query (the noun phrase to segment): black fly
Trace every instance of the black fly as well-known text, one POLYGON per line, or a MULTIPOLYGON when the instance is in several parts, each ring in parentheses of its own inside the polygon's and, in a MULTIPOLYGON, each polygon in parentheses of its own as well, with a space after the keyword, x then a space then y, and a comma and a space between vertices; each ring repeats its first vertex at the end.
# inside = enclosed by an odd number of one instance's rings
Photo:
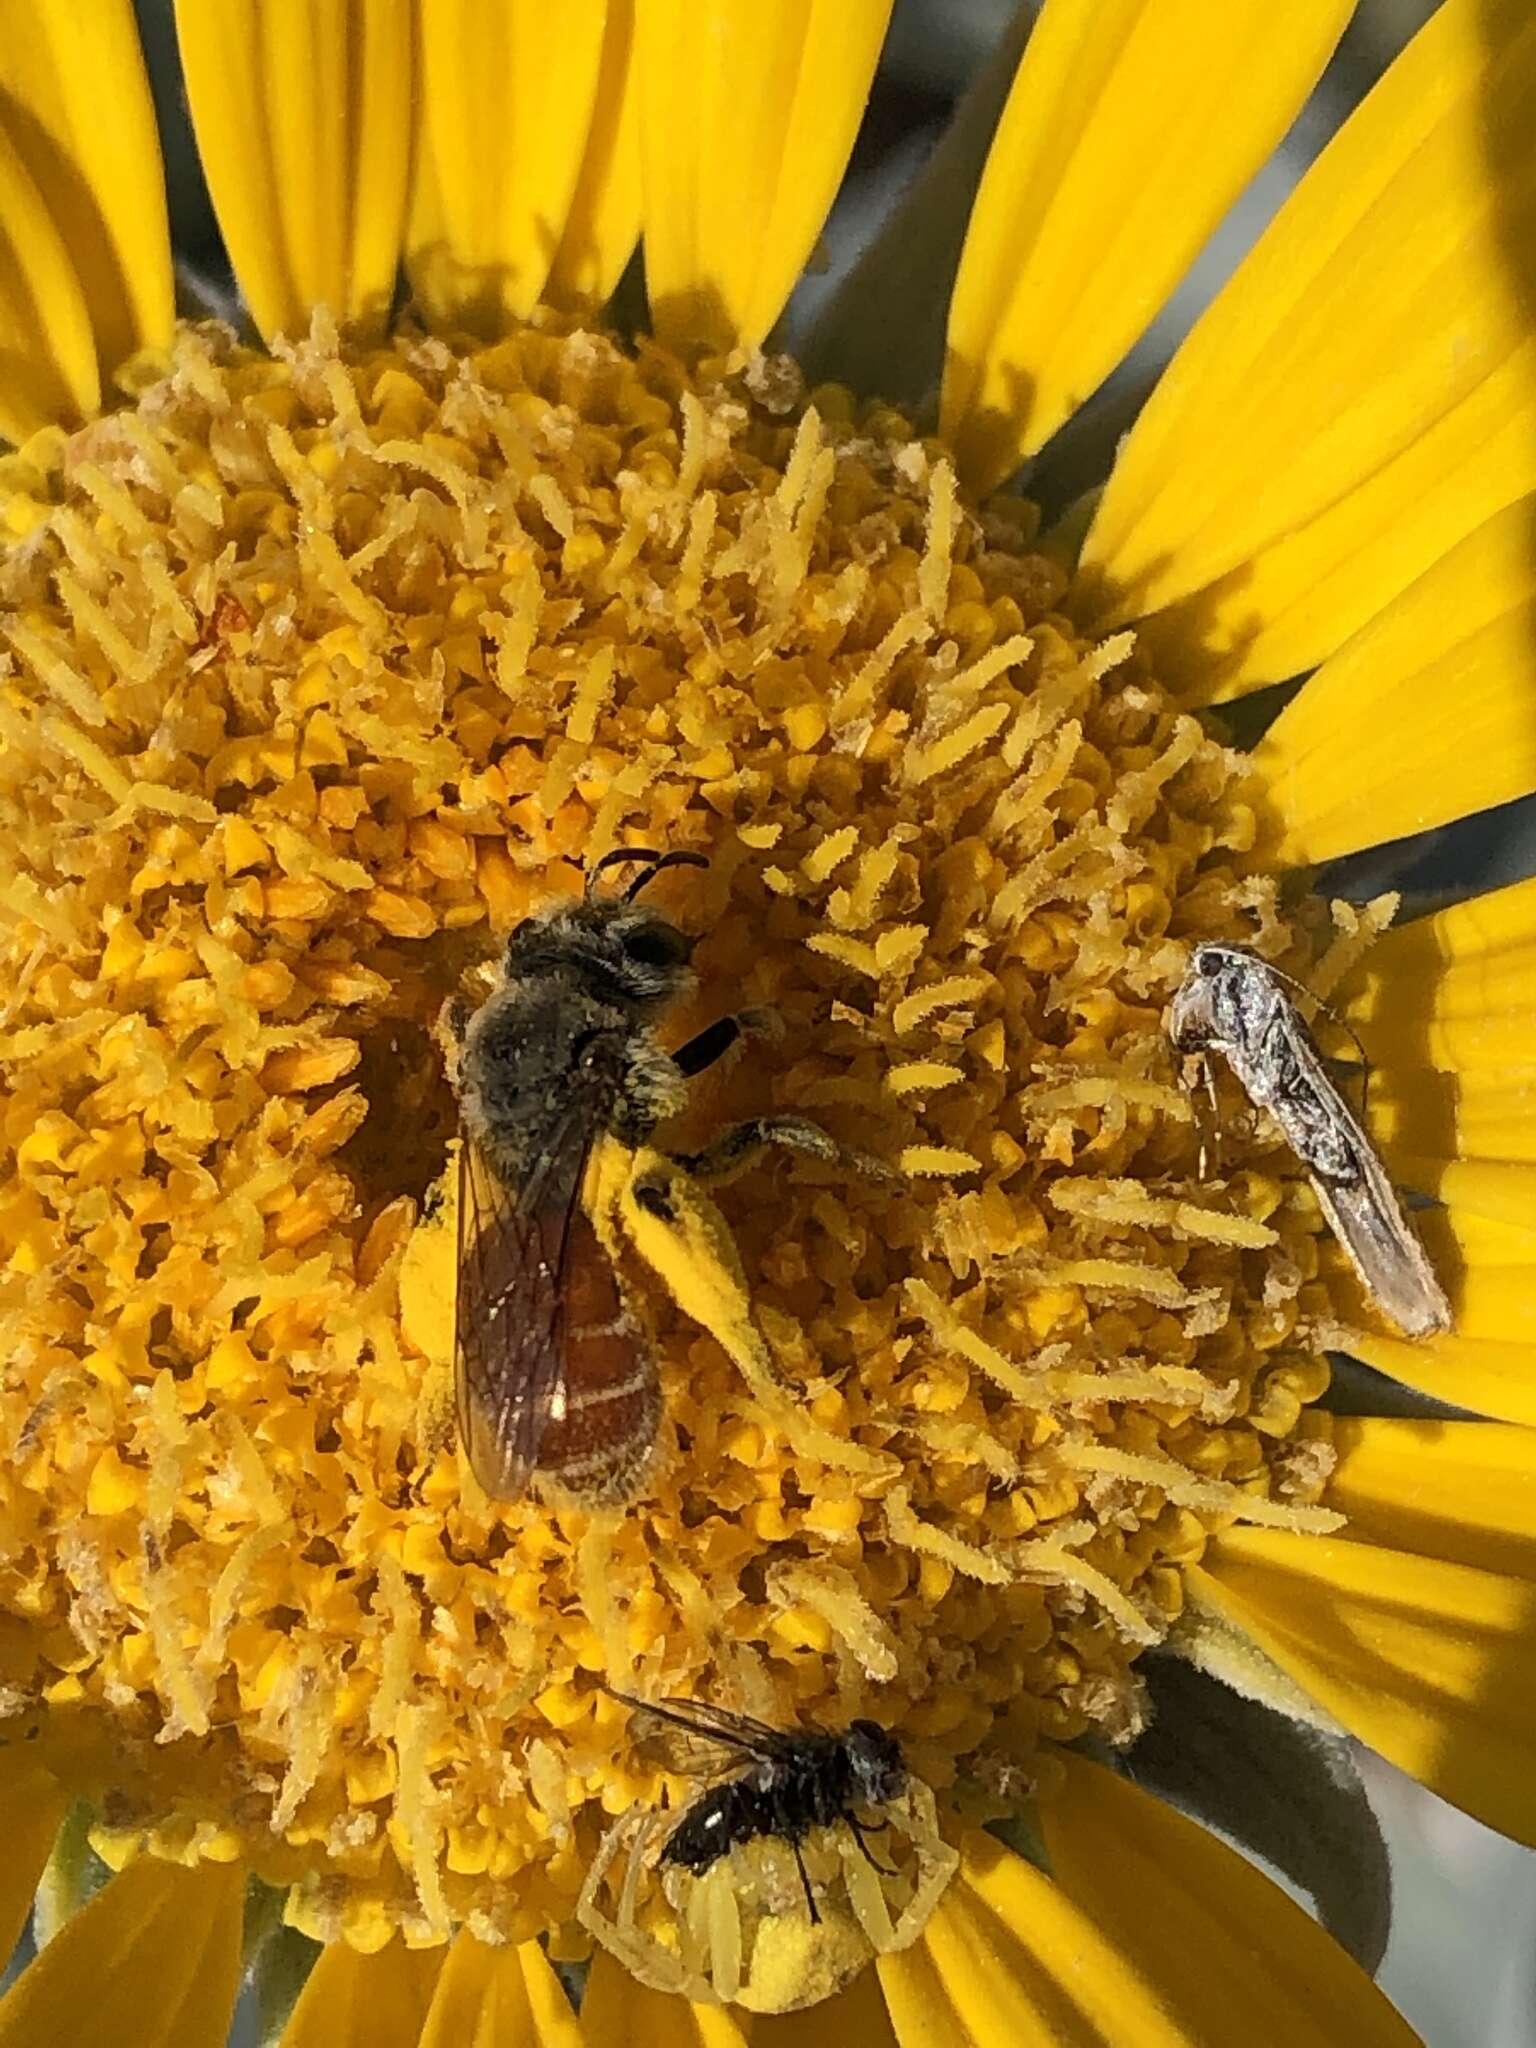
POLYGON ((855 1719, 844 1732, 779 1730, 733 1711, 698 1701, 647 1702, 615 1690, 612 1695, 647 1718, 641 1740, 663 1766, 677 1774, 721 1778, 690 1805, 666 1839, 658 1861, 702 1874, 735 1846, 768 1836, 787 1841, 794 1855, 812 1923, 821 1919, 801 1847, 812 1829, 845 1823, 870 1865, 883 1870, 870 1853, 856 1809, 879 1807, 901 1797, 907 1786, 907 1770, 897 1740, 870 1719, 855 1719))

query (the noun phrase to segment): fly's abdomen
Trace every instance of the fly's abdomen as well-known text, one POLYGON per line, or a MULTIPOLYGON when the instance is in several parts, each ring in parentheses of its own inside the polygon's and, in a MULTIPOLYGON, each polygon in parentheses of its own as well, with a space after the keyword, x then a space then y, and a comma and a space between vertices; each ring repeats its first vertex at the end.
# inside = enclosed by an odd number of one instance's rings
POLYGON ((578 1209, 571 1217, 562 1308, 564 1323, 564 1387, 543 1433, 536 1464, 540 1476, 559 1491, 589 1505, 611 1505, 629 1498, 642 1477, 655 1443, 662 1409, 657 1366, 644 1329, 628 1305, 618 1274, 587 1215, 578 1209))

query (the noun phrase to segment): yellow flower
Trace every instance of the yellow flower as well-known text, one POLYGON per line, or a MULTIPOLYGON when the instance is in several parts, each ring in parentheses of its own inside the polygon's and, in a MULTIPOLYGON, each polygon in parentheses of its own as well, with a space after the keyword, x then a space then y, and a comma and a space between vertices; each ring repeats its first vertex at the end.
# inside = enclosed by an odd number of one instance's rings
POLYGON ((1143 1732, 1155 1644, 1333 1738, 1347 1730, 1488 1824, 1535 1841, 1531 1483, 1535 882, 1386 931, 1394 907, 1309 899, 1309 869, 1536 790, 1529 674, 1536 342, 1522 289, 1536 36, 1521 0, 1448 0, 1326 152, 1175 358, 1096 500, 1041 543, 1027 501, 994 493, 1121 361, 1298 110, 1348 21, 1347 0, 1044 6, 995 131, 953 287, 938 432, 762 351, 841 179, 888 20, 888 0, 368 4, 368 0, 181 0, 176 22, 200 156, 261 349, 213 325, 176 327, 158 140, 128 0, 16 11, 0 61, 0 509, 3 1169, 0 1933, 45 1943, 0 2002, 0 2047, 112 2036, 198 2048, 225 2038, 248 1942, 259 1988, 306 1980, 280 2031, 287 2048, 544 2041, 1404 2042, 1411 2035, 1343 1948, 1219 1840, 1095 1759, 1143 1732), (431 1027, 512 926, 618 845, 705 852, 656 892, 699 941, 700 988, 667 1042, 744 1003, 776 1011, 783 1033, 696 1088, 677 1145, 772 1108, 823 1122, 855 1164, 767 1163, 712 1191, 679 1166, 668 1218, 632 1199, 645 1154, 604 1149, 605 1225, 661 1364, 663 1438, 632 1503, 486 1500, 452 1443, 452 1100, 431 1027), (1368 1119, 1454 1305, 1453 1333, 1410 1344, 1374 1315, 1276 1131, 1234 1114, 1211 1182, 1164 1024, 1194 942, 1246 939, 1336 997, 1375 1060, 1368 1119), (689 1789, 651 1767, 604 1686, 741 1707, 785 1728, 873 1717, 897 1733, 913 1777, 880 1878, 830 1829, 806 1843, 819 1923, 774 1841, 663 1885, 634 1825, 689 1789), (1488 1422, 1336 1417, 1323 1408, 1329 1345, 1488 1422), (1197 709, 1312 671, 1250 753, 1197 709), (642 232, 654 338, 620 343, 600 319, 642 232), (552 1963, 591 1959, 578 2020, 552 1963))

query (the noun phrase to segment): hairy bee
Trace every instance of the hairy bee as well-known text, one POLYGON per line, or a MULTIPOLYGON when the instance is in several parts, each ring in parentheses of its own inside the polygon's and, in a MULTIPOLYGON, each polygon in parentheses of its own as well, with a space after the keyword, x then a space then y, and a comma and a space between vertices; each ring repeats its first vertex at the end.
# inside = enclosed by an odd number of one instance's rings
MULTIPOLYGON (((668 867, 707 865, 701 854, 624 848, 595 864, 581 898, 558 901, 518 924, 507 941, 499 985, 476 1012, 452 1005, 444 1019, 460 1123, 455 1381, 461 1441, 477 1479, 493 1498, 515 1499, 537 1478, 589 1505, 631 1498, 643 1475, 660 1427, 661 1399, 655 1358, 627 1290, 617 1253, 583 1203, 595 1149, 608 1138, 634 1149, 685 1102, 687 1082, 765 1020, 753 1011, 721 1018, 669 1054, 654 1027, 690 986, 691 937, 636 898, 668 867), (599 895, 599 878, 622 863, 641 868, 622 896, 599 895)), ((731 1171, 769 1142, 835 1158, 839 1147, 814 1125, 771 1117, 725 1130, 707 1152, 677 1162, 699 1173, 731 1171)))
POLYGON ((704 1702, 675 1700, 657 1705, 614 1690, 613 1695, 639 1714, 641 1740, 667 1769, 679 1774, 722 1778, 690 1804, 663 1844, 659 1861, 702 1874, 734 1847, 766 1836, 785 1840, 792 1848, 812 1923, 821 1919, 801 1847, 812 1828, 846 1824, 866 1859, 882 1870, 870 1854, 858 1809, 878 1808, 902 1797, 908 1786, 908 1773, 898 1741, 871 1719, 856 1719, 840 1734, 819 1729, 782 1731, 736 1712, 704 1702))

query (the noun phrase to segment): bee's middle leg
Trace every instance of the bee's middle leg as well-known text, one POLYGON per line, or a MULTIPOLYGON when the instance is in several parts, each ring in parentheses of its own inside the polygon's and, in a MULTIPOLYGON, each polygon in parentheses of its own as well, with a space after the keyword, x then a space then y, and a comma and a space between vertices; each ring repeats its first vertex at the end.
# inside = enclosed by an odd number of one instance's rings
POLYGON ((709 1144, 697 1152, 672 1154, 677 1163, 695 1179, 705 1182, 728 1182, 747 1170, 769 1147, 778 1147, 833 1163, 854 1159, 821 1126, 792 1115, 752 1118, 723 1129, 709 1144))

